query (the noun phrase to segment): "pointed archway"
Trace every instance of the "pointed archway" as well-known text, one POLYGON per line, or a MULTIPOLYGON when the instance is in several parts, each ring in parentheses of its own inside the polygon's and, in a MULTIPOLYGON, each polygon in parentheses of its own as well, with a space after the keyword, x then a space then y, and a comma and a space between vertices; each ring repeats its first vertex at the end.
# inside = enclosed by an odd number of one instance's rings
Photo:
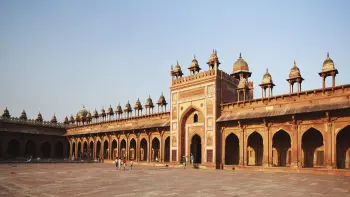
POLYGON ((337 164, 337 168, 342 169, 350 168, 350 125, 349 125, 338 132, 336 139, 336 150, 337 164))
POLYGON ((83 145, 83 152, 86 152, 88 149, 88 145, 86 140, 83 145))
POLYGON ((249 135, 248 140, 247 151, 248 165, 262 166, 263 154, 263 139, 261 135, 258 132, 254 131, 253 133, 249 135))
POLYGON ((101 156, 101 142, 99 141, 97 141, 96 147, 96 151, 95 155, 96 153, 95 157, 101 159, 102 159, 101 156))
MULTIPOLYGON (((183 156, 186 156, 189 160, 189 156, 191 153, 192 139, 189 135, 189 133, 193 132, 197 133, 197 134, 200 140, 200 136, 204 136, 205 126, 205 119, 203 114, 200 110, 193 106, 191 106, 191 107, 184 111, 184 112, 180 119, 179 131, 178 148, 179 146, 178 153, 179 155, 177 156, 180 162, 183 158, 183 156)), ((213 139, 208 137, 208 145, 212 145, 213 141, 209 139, 213 139)), ((196 155, 198 156, 193 156, 196 158, 200 158, 203 156, 196 155)), ((201 159, 197 161, 202 161, 202 159, 201 159)), ((193 160, 196 161, 196 159, 193 160)))
POLYGON ((157 161, 155 160, 159 161, 160 144, 159 140, 156 136, 154 139, 153 137, 152 144, 152 149, 151 147, 152 154, 151 161, 157 161))
POLYGON ((82 148, 81 143, 79 140, 78 145, 78 150, 77 148, 78 154, 77 156, 79 157, 76 157, 80 159, 81 157, 81 146, 82 148))
POLYGON ((42 143, 40 148, 41 150, 41 154, 42 158, 50 158, 51 156, 51 145, 50 143, 46 141, 47 142, 42 143))
POLYGON ((89 154, 90 159, 93 159, 94 149, 94 142, 92 141, 90 141, 89 146, 89 152, 88 150, 89 154))
POLYGON ((143 161, 147 161, 147 153, 148 155, 147 148, 147 140, 144 138, 143 138, 140 143, 140 160, 143 161))
POLYGON ((132 138, 130 142, 129 153, 129 160, 135 160, 136 156, 136 142, 134 138, 132 138))
POLYGON ((103 146, 103 157, 104 159, 108 159, 109 151, 109 145, 108 140, 105 140, 103 146))
POLYGON ((164 148, 164 162, 169 162, 170 160, 170 136, 166 138, 164 148))
POLYGON ((291 154, 290 150, 291 146, 291 140, 290 136, 287 132, 283 130, 280 130, 274 134, 272 141, 272 146, 274 149, 272 153, 272 157, 275 162, 273 163, 277 166, 286 166, 291 164, 291 154))
POLYGON ((121 147, 120 145, 121 151, 120 157, 123 159, 125 158, 126 160, 126 142, 124 138, 121 142, 121 147))
POLYGON ((226 137, 225 144, 225 164, 228 165, 238 165, 239 163, 239 140, 237 136, 234 134, 232 133, 226 137))
POLYGON ((32 140, 28 140, 25 146, 25 156, 33 156, 31 157, 36 158, 37 154, 36 156, 36 145, 32 140))
POLYGON ((20 156, 20 143, 15 139, 13 139, 8 142, 7 153, 10 158, 15 158, 20 156))
POLYGON ((199 164, 202 162, 202 150, 201 137, 198 135, 196 134, 192 137, 191 142, 191 146, 190 151, 194 157, 194 163, 199 164))
POLYGON ((117 141, 114 139, 112 142, 112 149, 111 147, 112 154, 112 158, 113 160, 117 158, 118 156, 117 157, 118 152, 117 145, 117 141))
POLYGON ((58 141, 55 146, 55 157, 58 158, 63 158, 63 143, 60 141, 58 141))
POLYGON ((76 157, 75 153, 76 149, 76 144, 74 141, 72 144, 72 158, 74 156, 75 159, 76 157))
POLYGON ((302 144, 301 144, 303 152, 304 157, 303 162, 304 167, 312 167, 319 166, 319 167, 324 165, 323 137, 321 132, 314 128, 310 128, 303 134, 302 139, 302 144))

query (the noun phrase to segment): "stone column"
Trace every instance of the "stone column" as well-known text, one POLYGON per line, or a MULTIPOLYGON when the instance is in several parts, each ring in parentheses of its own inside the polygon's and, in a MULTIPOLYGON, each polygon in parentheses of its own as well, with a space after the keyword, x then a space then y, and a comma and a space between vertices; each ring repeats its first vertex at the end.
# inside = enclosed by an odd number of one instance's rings
POLYGON ((164 153, 163 148, 163 135, 161 131, 160 134, 160 144, 159 157, 159 161, 162 162, 163 162, 163 151, 164 153))
POLYGON ((332 75, 332 87, 335 87, 335 72, 333 70, 332 75))
POLYGON ((296 122, 292 124, 291 139, 291 167, 294 168, 298 168, 298 126, 296 122))
POLYGON ((93 148, 93 160, 97 159, 96 158, 96 154, 97 142, 96 138, 95 137, 93 140, 94 141, 93 148))
POLYGON ((150 137, 150 133, 146 134, 148 135, 148 140, 147 147, 148 145, 147 150, 148 148, 147 153, 147 162, 150 162, 151 161, 150 157, 151 159, 151 144, 150 137))
POLYGON ((239 139, 239 157, 240 155, 239 161, 239 165, 244 166, 246 163, 245 158, 246 160, 246 153, 245 151, 246 147, 245 149, 246 144, 245 139, 245 134, 243 128, 241 128, 239 139))
MULTIPOLYGON (((136 151, 135 149, 136 157, 136 161, 140 161, 140 135, 138 132, 136 135, 136 151)), ((147 108, 146 111, 147 113, 147 108)))
POLYGON ((269 131, 269 127, 267 125, 265 128, 265 132, 263 134, 263 164, 261 164, 265 167, 268 167, 269 165, 269 159, 271 156, 269 155, 272 155, 272 147, 270 137, 269 131), (271 149, 270 147, 271 145, 271 149))
POLYGON ((322 88, 325 89, 325 77, 326 76, 322 75, 322 88))
POLYGON ((324 167, 330 169, 332 168, 332 122, 330 121, 328 121, 324 124, 326 124, 326 132, 324 138, 325 136, 324 142, 325 150, 324 155, 325 153, 324 162, 324 167))

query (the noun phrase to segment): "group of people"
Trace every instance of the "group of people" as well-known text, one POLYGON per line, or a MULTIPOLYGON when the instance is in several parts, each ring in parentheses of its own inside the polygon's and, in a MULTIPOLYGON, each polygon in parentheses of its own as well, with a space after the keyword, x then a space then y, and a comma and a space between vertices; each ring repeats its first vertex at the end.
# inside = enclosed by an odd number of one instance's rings
MULTIPOLYGON (((121 170, 122 166, 124 171, 126 170, 127 163, 126 165, 126 161, 125 157, 122 161, 120 157, 119 159, 118 156, 115 160, 116 168, 117 170, 121 170)), ((133 166, 133 161, 130 161, 130 170, 132 170, 133 166)))
MULTIPOLYGON (((184 168, 185 170, 187 163, 187 159, 184 155, 182 161, 184 168)), ((190 159, 190 164, 193 165, 194 163, 194 156, 191 152, 190 159)))

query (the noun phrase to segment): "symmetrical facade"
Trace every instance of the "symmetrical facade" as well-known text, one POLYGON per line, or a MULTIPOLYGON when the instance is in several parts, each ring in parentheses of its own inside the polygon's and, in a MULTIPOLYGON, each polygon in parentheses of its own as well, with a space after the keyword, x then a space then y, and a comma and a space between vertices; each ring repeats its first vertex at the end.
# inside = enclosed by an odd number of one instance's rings
MULTIPOLYGON (((99 158, 112 159, 119 157, 142 162, 159 162, 180 163, 183 157, 189 158, 192 154, 195 163, 213 167, 223 165, 227 167, 236 166, 260 166, 264 167, 287 166, 292 168, 319 167, 331 169, 340 168, 350 168, 350 85, 335 85, 335 76, 339 73, 328 53, 319 74, 322 79, 322 88, 318 89, 302 91, 303 78, 295 61, 287 79, 289 86, 289 93, 275 96, 273 94, 274 83, 271 74, 266 70, 261 83, 262 93, 261 98, 254 98, 254 84, 250 79, 251 75, 248 64, 240 54, 238 59, 234 62, 232 74, 228 74, 219 68, 220 62, 217 53, 214 49, 207 63, 209 69, 201 69, 195 56, 188 68, 191 75, 185 76, 179 62, 170 71, 171 82, 169 102, 161 95, 155 105, 150 97, 146 99, 145 105, 138 99, 133 108, 128 101, 124 109, 119 104, 114 111, 111 105, 106 112, 103 108, 99 114, 96 109, 91 113, 84 108, 74 117, 66 118, 63 125, 53 118, 51 122, 65 131, 56 137, 66 139, 65 155, 70 158, 99 158), (332 76, 332 87, 326 87, 325 81, 328 76, 332 76), (159 106, 157 112, 152 111, 155 106, 159 106)), ((2 156, 8 155, 11 133, 2 141, 2 156)), ((6 111, 0 121, 7 121, 7 124, 18 124, 25 125, 26 120, 19 121, 10 120, 6 111)), ((41 124, 39 114, 36 122, 41 128, 46 126, 41 124)))

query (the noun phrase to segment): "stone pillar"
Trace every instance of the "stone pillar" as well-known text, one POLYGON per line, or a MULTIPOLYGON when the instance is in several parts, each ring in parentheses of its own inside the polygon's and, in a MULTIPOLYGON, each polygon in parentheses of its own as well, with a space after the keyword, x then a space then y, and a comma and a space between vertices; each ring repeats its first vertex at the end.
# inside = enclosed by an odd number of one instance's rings
POLYGON ((151 153, 151 144, 150 137, 150 133, 146 134, 148 135, 148 139, 147 148, 148 149, 147 152, 147 162, 150 162, 152 160, 150 159, 151 153))
POLYGON ((126 136, 126 149, 125 154, 126 160, 129 160, 129 150, 130 152, 129 148, 130 146, 129 142, 130 144, 129 137, 130 136, 126 136))
POLYGON ((333 70, 332 75, 332 87, 335 87, 335 72, 333 70))
POLYGON ((52 141, 47 141, 49 142, 51 147, 50 152, 50 158, 54 158, 55 157, 56 147, 54 142, 52 141))
POLYGON ((332 140, 331 138, 332 154, 332 168, 335 169, 337 168, 337 163, 336 160, 337 162, 336 158, 337 160, 336 152, 336 142, 337 144, 336 139, 335 126, 333 122, 333 126, 331 130, 331 136, 332 140))
POLYGON ((239 165, 244 166, 246 164, 245 160, 246 156, 245 147, 246 146, 245 139, 245 134, 243 128, 241 128, 239 139, 239 157, 240 155, 239 161, 239 165))
MULTIPOLYGON (((136 161, 140 161, 140 134, 136 134, 136 151, 135 149, 136 155, 136 161)), ((147 108, 146 111, 147 113, 147 108)))
POLYGON ((159 161, 162 162, 163 162, 163 151, 164 153, 163 148, 163 135, 161 131, 160 134, 160 144, 159 157, 159 161))
POLYGON ((293 168, 297 168, 298 166, 298 125, 295 123, 294 122, 292 126, 291 137, 291 167, 293 168))
POLYGON ((93 150, 93 160, 97 159, 96 158, 96 154, 97 142, 96 138, 93 139, 94 142, 93 147, 94 147, 93 150))
POLYGON ((326 76, 322 75, 322 88, 325 89, 325 77, 326 76))
POLYGON ((267 127, 265 127, 265 132, 263 134, 263 164, 261 164, 265 167, 268 167, 269 165, 269 159, 270 155, 271 155, 273 154, 269 152, 271 151, 270 145, 271 147, 273 146, 269 144, 271 143, 269 132, 269 128, 267 127))
POLYGON ((324 153, 325 154, 324 161, 324 167, 330 169, 332 168, 332 122, 330 121, 328 121, 324 124, 326 124, 326 130, 324 138, 325 138, 324 141, 325 150, 324 153))

